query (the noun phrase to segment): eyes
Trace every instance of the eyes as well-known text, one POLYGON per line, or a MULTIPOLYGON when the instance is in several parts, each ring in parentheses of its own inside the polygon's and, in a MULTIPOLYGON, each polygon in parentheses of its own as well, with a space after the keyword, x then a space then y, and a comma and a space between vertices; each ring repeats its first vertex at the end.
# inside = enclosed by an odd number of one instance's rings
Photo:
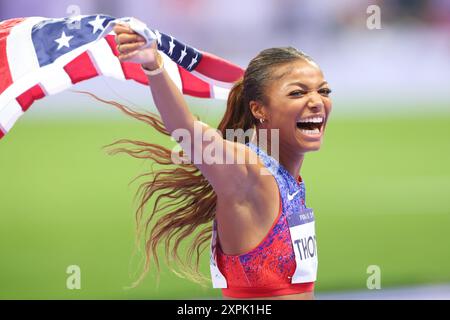
POLYGON ((326 97, 330 96, 328 95, 331 94, 332 90, 328 88, 323 88, 321 89, 317 92, 320 92, 318 93, 326 97))
MULTIPOLYGON (((289 96, 297 97, 301 97, 308 93, 310 91, 302 90, 296 90, 289 93, 289 96)), ((327 97, 331 94, 332 90, 328 88, 322 88, 317 91, 321 96, 327 97)))

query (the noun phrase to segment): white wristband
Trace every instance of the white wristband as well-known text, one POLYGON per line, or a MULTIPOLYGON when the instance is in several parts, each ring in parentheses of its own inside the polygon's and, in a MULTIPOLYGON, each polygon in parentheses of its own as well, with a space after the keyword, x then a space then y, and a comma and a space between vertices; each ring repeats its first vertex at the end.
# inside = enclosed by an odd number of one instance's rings
POLYGON ((149 70, 147 69, 142 66, 142 68, 145 74, 149 76, 153 76, 162 73, 164 70, 164 62, 162 62, 161 66, 154 70, 149 70))

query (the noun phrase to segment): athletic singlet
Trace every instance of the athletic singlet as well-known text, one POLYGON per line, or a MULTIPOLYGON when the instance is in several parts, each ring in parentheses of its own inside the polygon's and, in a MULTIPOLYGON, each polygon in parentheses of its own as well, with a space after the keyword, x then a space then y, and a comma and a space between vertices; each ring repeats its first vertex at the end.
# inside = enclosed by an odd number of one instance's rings
POLYGON ((295 294, 313 291, 316 278, 317 266, 317 251, 314 227, 314 216, 312 210, 305 206, 305 189, 304 184, 300 176, 296 179, 277 161, 255 145, 248 143, 247 145, 257 154, 270 173, 274 176, 279 189, 280 205, 278 215, 265 238, 253 249, 244 254, 238 255, 228 255, 223 252, 217 239, 217 226, 215 220, 213 226, 210 266, 213 285, 216 288, 221 288, 224 296, 236 298, 252 298, 295 294))

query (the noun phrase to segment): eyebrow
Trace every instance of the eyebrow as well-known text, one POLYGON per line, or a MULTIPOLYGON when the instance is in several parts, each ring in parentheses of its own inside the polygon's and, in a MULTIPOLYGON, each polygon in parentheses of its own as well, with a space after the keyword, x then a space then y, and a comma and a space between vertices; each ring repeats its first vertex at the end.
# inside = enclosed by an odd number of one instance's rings
MULTIPOLYGON (((302 87, 303 89, 308 90, 309 88, 308 86, 300 82, 295 82, 288 84, 288 86, 295 85, 302 87)), ((318 87, 319 88, 326 84, 328 84, 328 82, 327 81, 323 81, 318 87)))

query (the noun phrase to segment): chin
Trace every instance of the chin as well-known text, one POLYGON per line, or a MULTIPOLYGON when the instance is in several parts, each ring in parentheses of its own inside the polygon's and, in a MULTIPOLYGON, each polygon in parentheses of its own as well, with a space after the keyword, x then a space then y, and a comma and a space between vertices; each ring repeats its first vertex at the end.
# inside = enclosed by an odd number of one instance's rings
POLYGON ((302 145, 302 147, 301 147, 304 151, 305 152, 310 152, 319 151, 321 147, 321 144, 310 144, 306 145, 302 145))
POLYGON ((321 139, 317 141, 306 141, 298 137, 296 140, 295 147, 295 149, 301 152, 302 153, 318 151, 320 150, 322 143, 321 139))

